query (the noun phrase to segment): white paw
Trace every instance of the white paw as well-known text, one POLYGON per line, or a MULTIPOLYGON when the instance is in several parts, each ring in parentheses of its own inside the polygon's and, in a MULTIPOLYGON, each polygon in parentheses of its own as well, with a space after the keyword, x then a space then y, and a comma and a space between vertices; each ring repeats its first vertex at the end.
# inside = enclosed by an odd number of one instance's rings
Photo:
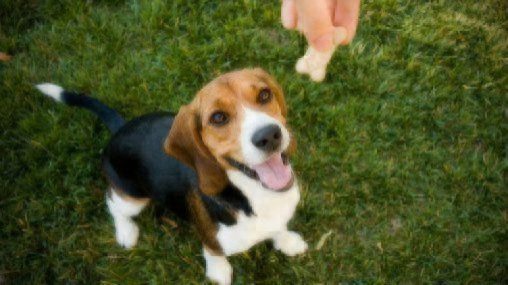
POLYGON ((227 261, 225 257, 220 258, 214 258, 213 262, 207 262, 206 267, 206 275, 211 281, 215 282, 220 285, 230 285, 232 278, 232 268, 228 261, 227 261))
POLYGON ((129 249, 136 245, 139 235, 139 229, 137 225, 133 222, 131 221, 124 221, 120 223, 115 223, 116 229, 116 239, 119 245, 120 245, 128 249, 129 249))
POLYGON ((289 231, 278 234, 274 239, 274 247, 289 256, 293 256, 304 253, 308 248, 307 244, 298 233, 289 231))

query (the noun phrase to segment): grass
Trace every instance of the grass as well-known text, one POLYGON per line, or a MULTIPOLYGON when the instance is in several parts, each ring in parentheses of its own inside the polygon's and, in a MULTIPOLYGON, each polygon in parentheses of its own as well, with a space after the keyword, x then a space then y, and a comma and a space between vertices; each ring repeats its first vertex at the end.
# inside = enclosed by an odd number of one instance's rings
POLYGON ((283 86, 290 107, 289 121, 299 141, 299 151, 293 160, 303 188, 303 198, 291 226, 302 233, 312 248, 302 257, 288 258, 263 244, 230 259, 235 271, 235 284, 506 284, 508 280, 507 191, 508 147, 507 60, 508 40, 506 1, 415 1, 375 0, 363 1, 359 32, 353 44, 336 52, 325 83, 315 84, 293 72, 295 60, 305 52, 305 39, 281 28, 278 1, 160 1, 103 1, 7 0, 0 3, 0 50, 15 56, 10 62, 0 63, 0 230, 0 283, 21 284, 199 284, 204 282, 204 270, 199 243, 188 224, 178 222, 178 228, 155 220, 152 207, 140 216, 141 237, 138 248, 128 252, 115 245, 113 227, 104 202, 105 181, 101 178, 99 158, 110 134, 90 113, 56 105, 33 90, 33 83, 52 81, 72 89, 88 91, 130 118, 154 110, 174 110, 191 99, 200 86, 224 71, 250 66, 261 66, 273 74, 283 86), (322 235, 332 231, 320 250, 315 248, 322 235))

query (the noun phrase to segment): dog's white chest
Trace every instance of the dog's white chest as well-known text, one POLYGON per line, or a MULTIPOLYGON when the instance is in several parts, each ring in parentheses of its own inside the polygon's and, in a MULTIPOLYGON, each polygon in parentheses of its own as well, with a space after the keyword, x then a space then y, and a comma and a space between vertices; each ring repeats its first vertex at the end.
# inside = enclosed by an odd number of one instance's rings
POLYGON ((257 243, 272 237, 277 233, 286 229, 286 225, 292 217, 300 197, 298 186, 296 182, 293 187, 285 192, 279 193, 264 189, 258 182, 248 178, 234 171, 228 171, 228 175, 231 181, 240 188, 249 201, 254 213, 248 216, 241 212, 237 215, 237 223, 231 226, 220 224, 218 229, 217 238, 226 256, 245 251, 257 243))

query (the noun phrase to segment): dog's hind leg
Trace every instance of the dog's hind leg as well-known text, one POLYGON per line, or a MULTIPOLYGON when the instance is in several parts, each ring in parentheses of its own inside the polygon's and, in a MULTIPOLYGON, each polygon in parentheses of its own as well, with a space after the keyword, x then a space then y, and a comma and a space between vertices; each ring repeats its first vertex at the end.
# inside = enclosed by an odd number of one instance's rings
POLYGON ((119 194, 114 188, 111 188, 107 196, 107 204, 114 221, 116 232, 116 239, 118 244, 126 248, 131 248, 136 245, 139 235, 139 229, 135 222, 131 219, 136 216, 145 208, 149 201, 148 198, 141 199, 128 196, 123 194, 119 194))

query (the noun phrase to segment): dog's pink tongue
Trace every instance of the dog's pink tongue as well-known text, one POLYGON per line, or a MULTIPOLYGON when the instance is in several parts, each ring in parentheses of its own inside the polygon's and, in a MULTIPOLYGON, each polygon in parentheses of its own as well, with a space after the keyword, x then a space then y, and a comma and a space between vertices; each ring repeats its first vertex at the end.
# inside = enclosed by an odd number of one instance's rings
POLYGON ((290 165, 284 165, 280 152, 271 156, 268 160, 261 164, 253 166, 261 181, 264 185, 274 190, 280 190, 286 187, 292 178, 292 173, 290 165))

